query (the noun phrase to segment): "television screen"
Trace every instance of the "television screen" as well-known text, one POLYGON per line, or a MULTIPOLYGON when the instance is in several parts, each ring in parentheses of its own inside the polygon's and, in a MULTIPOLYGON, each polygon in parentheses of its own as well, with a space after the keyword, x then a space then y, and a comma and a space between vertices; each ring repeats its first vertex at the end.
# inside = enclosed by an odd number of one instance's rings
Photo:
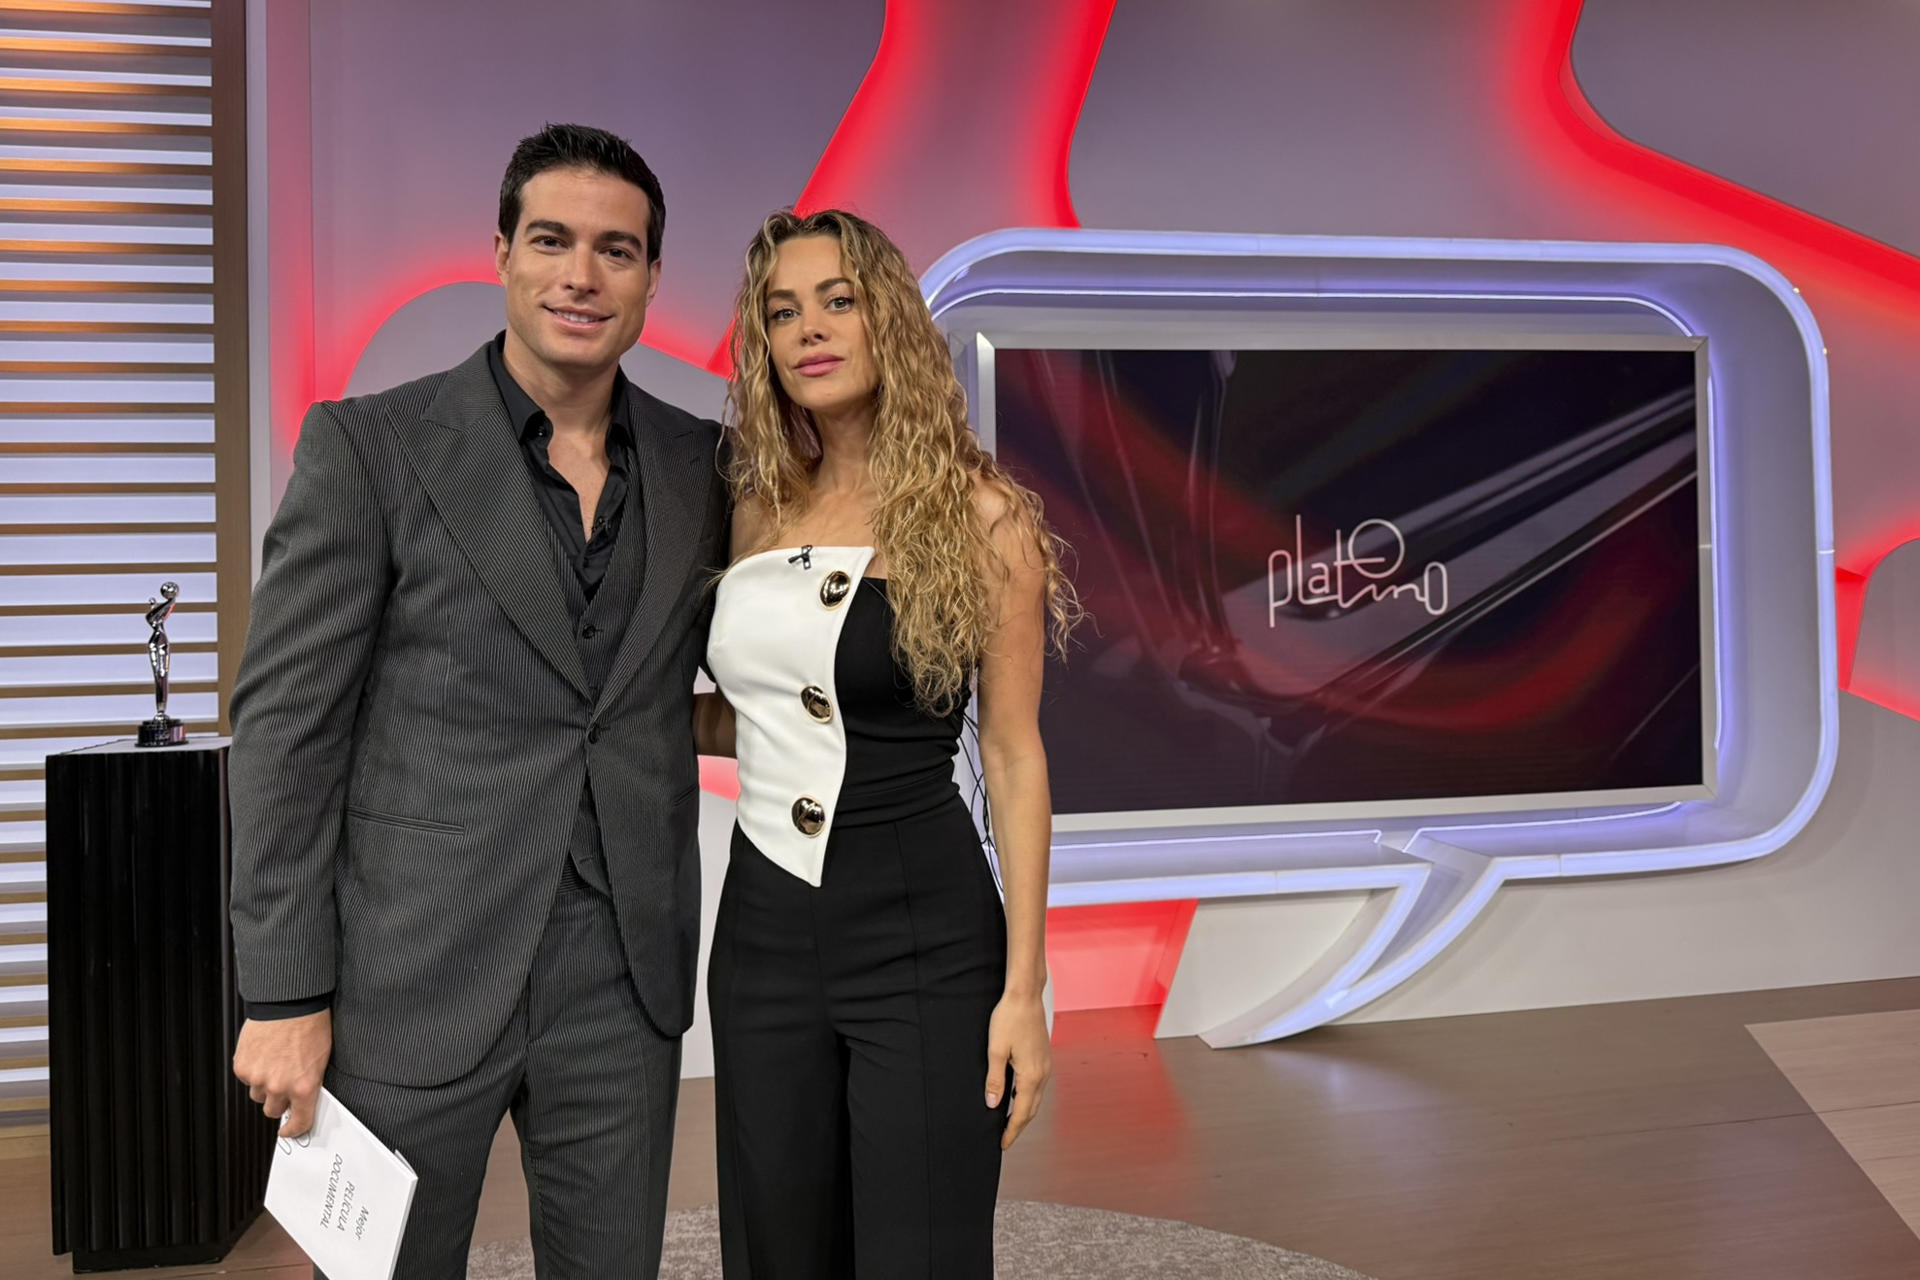
POLYGON ((1043 499, 1050 522, 1073 548, 1067 565, 1091 616, 1064 663, 1049 663, 1042 712, 1056 813, 1070 829, 1075 815, 1217 821, 1289 816, 1288 806, 1335 806, 1338 813, 1530 808, 1711 795, 1712 697, 1703 449, 1704 348, 1674 343, 1660 349, 994 349, 986 418, 999 460, 1043 499))

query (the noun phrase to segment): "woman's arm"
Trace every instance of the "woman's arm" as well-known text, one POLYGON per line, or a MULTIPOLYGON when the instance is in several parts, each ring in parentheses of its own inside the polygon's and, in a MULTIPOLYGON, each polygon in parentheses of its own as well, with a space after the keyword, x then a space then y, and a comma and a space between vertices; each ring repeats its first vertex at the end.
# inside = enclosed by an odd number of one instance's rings
MULTIPOLYGON (((697 755, 735 758, 735 712, 722 691, 694 694, 693 727, 697 755)), ((757 539, 763 536, 766 521, 762 507, 749 496, 736 504, 731 515, 729 561, 737 560, 751 549, 757 539)))
POLYGON ((981 758, 1005 896, 1008 947, 1005 991, 990 1024, 986 1102, 998 1106, 1008 1065, 1012 1065, 1014 1099, 1002 1146, 1009 1147, 1035 1115, 1052 1065, 1042 1000, 1046 980, 1045 923, 1052 819, 1047 768, 1038 722, 1045 640, 1045 575, 1034 530, 1022 511, 1010 510, 1004 498, 988 490, 979 501, 1000 565, 990 567, 988 582, 1000 622, 981 664, 979 679, 979 734, 981 758))
POLYGON ((736 753, 735 740, 735 712, 723 693, 714 691, 694 694, 693 722, 694 736, 697 754, 705 756, 734 757, 736 753))

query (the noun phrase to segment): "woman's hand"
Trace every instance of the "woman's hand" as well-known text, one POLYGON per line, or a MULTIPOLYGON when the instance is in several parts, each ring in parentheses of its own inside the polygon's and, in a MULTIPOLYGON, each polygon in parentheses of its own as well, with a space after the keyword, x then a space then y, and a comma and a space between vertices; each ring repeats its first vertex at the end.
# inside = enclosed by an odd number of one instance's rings
POLYGON ((989 1025, 988 1064, 985 1101, 989 1108, 999 1107, 1006 1084, 1007 1070, 1011 1065, 1013 1078, 1011 1112, 1000 1142, 1003 1150, 1010 1148, 1037 1112, 1051 1069, 1051 1049, 1041 997, 1005 994, 994 1010, 989 1025))

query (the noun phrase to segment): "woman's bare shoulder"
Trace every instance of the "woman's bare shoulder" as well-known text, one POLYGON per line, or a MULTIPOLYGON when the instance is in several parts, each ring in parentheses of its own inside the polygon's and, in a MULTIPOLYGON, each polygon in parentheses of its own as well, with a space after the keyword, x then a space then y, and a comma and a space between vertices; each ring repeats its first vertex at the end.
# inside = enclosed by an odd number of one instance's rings
POLYGON ((972 503, 979 524, 995 554, 1010 568, 1032 565, 1037 562, 1040 535, 1031 510, 1015 491, 1011 491, 1006 483, 997 483, 984 473, 975 473, 972 490, 972 503))

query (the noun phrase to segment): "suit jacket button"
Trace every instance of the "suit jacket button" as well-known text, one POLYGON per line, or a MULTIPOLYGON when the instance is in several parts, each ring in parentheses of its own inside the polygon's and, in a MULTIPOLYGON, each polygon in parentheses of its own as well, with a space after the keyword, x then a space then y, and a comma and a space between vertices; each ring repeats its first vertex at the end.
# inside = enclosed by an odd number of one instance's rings
POLYGON ((815 721, 821 723, 829 723, 833 717, 833 708, 830 700, 825 692, 817 686, 809 685, 801 691, 800 698, 809 716, 815 721))
POLYGON ((837 607, 842 604, 850 593, 853 585, 851 577, 845 571, 833 570, 823 581, 819 593, 822 604, 829 609, 837 607))
POLYGON ((812 797, 802 796, 793 803, 791 814, 793 823, 798 831, 807 836, 817 836, 824 827, 826 819, 826 810, 820 802, 812 797))
POLYGON ((587 735, 587 740, 589 744, 597 744, 601 736, 601 726, 597 723, 590 726, 587 735))

